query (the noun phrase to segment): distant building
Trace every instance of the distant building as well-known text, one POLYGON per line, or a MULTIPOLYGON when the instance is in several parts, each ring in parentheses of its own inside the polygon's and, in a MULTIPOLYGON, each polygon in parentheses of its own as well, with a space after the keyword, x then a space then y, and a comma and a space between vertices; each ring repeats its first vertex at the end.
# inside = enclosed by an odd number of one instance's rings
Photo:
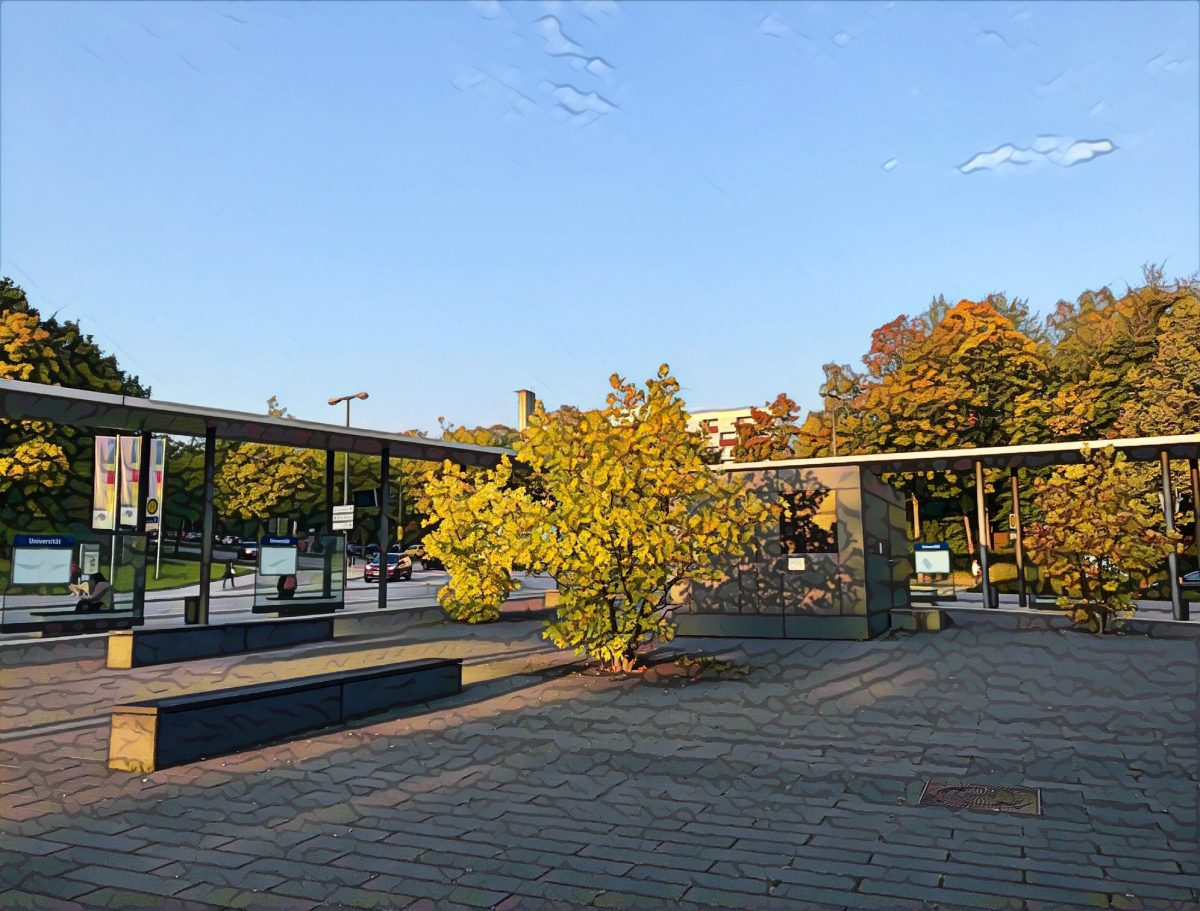
POLYGON ((737 441, 737 423, 751 420, 751 406, 745 406, 740 408, 696 411, 691 413, 689 427, 693 429, 703 429, 709 434, 712 448, 719 452, 721 462, 733 462, 733 449, 737 441))

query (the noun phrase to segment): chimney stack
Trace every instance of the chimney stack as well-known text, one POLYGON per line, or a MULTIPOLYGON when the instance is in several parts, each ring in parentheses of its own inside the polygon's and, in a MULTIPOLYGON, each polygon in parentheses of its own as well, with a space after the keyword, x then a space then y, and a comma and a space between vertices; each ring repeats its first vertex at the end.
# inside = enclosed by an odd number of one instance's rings
POLYGON ((518 404, 518 431, 523 432, 526 428, 528 424, 528 419, 535 407, 535 396, 533 392, 529 390, 517 390, 518 404))

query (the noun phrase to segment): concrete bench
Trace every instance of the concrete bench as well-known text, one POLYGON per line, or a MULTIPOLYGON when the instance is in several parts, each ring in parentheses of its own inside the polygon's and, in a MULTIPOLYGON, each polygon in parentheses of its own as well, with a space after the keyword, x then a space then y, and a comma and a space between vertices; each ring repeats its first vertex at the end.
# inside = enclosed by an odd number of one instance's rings
POLYGON ((937 632, 952 624, 949 615, 945 612, 935 607, 915 607, 911 608, 893 608, 890 612, 890 624, 892 629, 914 632, 937 632))
POLYGON ((143 629, 113 632, 108 637, 107 667, 121 669, 263 650, 324 641, 334 638, 334 625, 332 617, 289 621, 252 622, 159 629, 143 629))
POLYGON ((112 711, 108 767, 131 772, 149 772, 247 748, 387 710, 459 693, 462 687, 461 659, 429 659, 188 694, 115 706, 112 711))

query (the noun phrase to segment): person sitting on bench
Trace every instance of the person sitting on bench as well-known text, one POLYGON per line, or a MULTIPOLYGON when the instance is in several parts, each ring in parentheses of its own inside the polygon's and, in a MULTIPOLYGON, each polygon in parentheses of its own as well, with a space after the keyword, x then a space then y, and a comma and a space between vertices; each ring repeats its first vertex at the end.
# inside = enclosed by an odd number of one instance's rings
POLYGON ((88 594, 79 600, 75 608, 76 613, 93 610, 106 610, 111 609, 112 588, 100 571, 90 575, 88 594))
POLYGON ((290 599, 294 597, 297 586, 297 580, 295 575, 288 574, 286 575, 281 575, 277 583, 277 594, 279 599, 290 599))

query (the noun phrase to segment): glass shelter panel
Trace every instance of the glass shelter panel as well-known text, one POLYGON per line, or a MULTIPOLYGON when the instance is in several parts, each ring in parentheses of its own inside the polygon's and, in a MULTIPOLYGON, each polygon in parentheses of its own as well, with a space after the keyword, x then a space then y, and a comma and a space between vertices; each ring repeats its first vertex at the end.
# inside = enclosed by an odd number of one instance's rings
POLYGON ((258 570, 255 579, 253 611, 259 613, 297 614, 327 612, 343 608, 346 577, 346 539, 344 535, 319 534, 302 539, 267 535, 259 541, 258 570))
POLYGON ((127 628, 143 624, 143 606, 134 596, 135 582, 146 570, 146 537, 141 534, 114 534, 75 527, 64 533, 16 533, 6 537, 6 551, 0 558, 0 633, 39 632, 49 635, 127 628))

